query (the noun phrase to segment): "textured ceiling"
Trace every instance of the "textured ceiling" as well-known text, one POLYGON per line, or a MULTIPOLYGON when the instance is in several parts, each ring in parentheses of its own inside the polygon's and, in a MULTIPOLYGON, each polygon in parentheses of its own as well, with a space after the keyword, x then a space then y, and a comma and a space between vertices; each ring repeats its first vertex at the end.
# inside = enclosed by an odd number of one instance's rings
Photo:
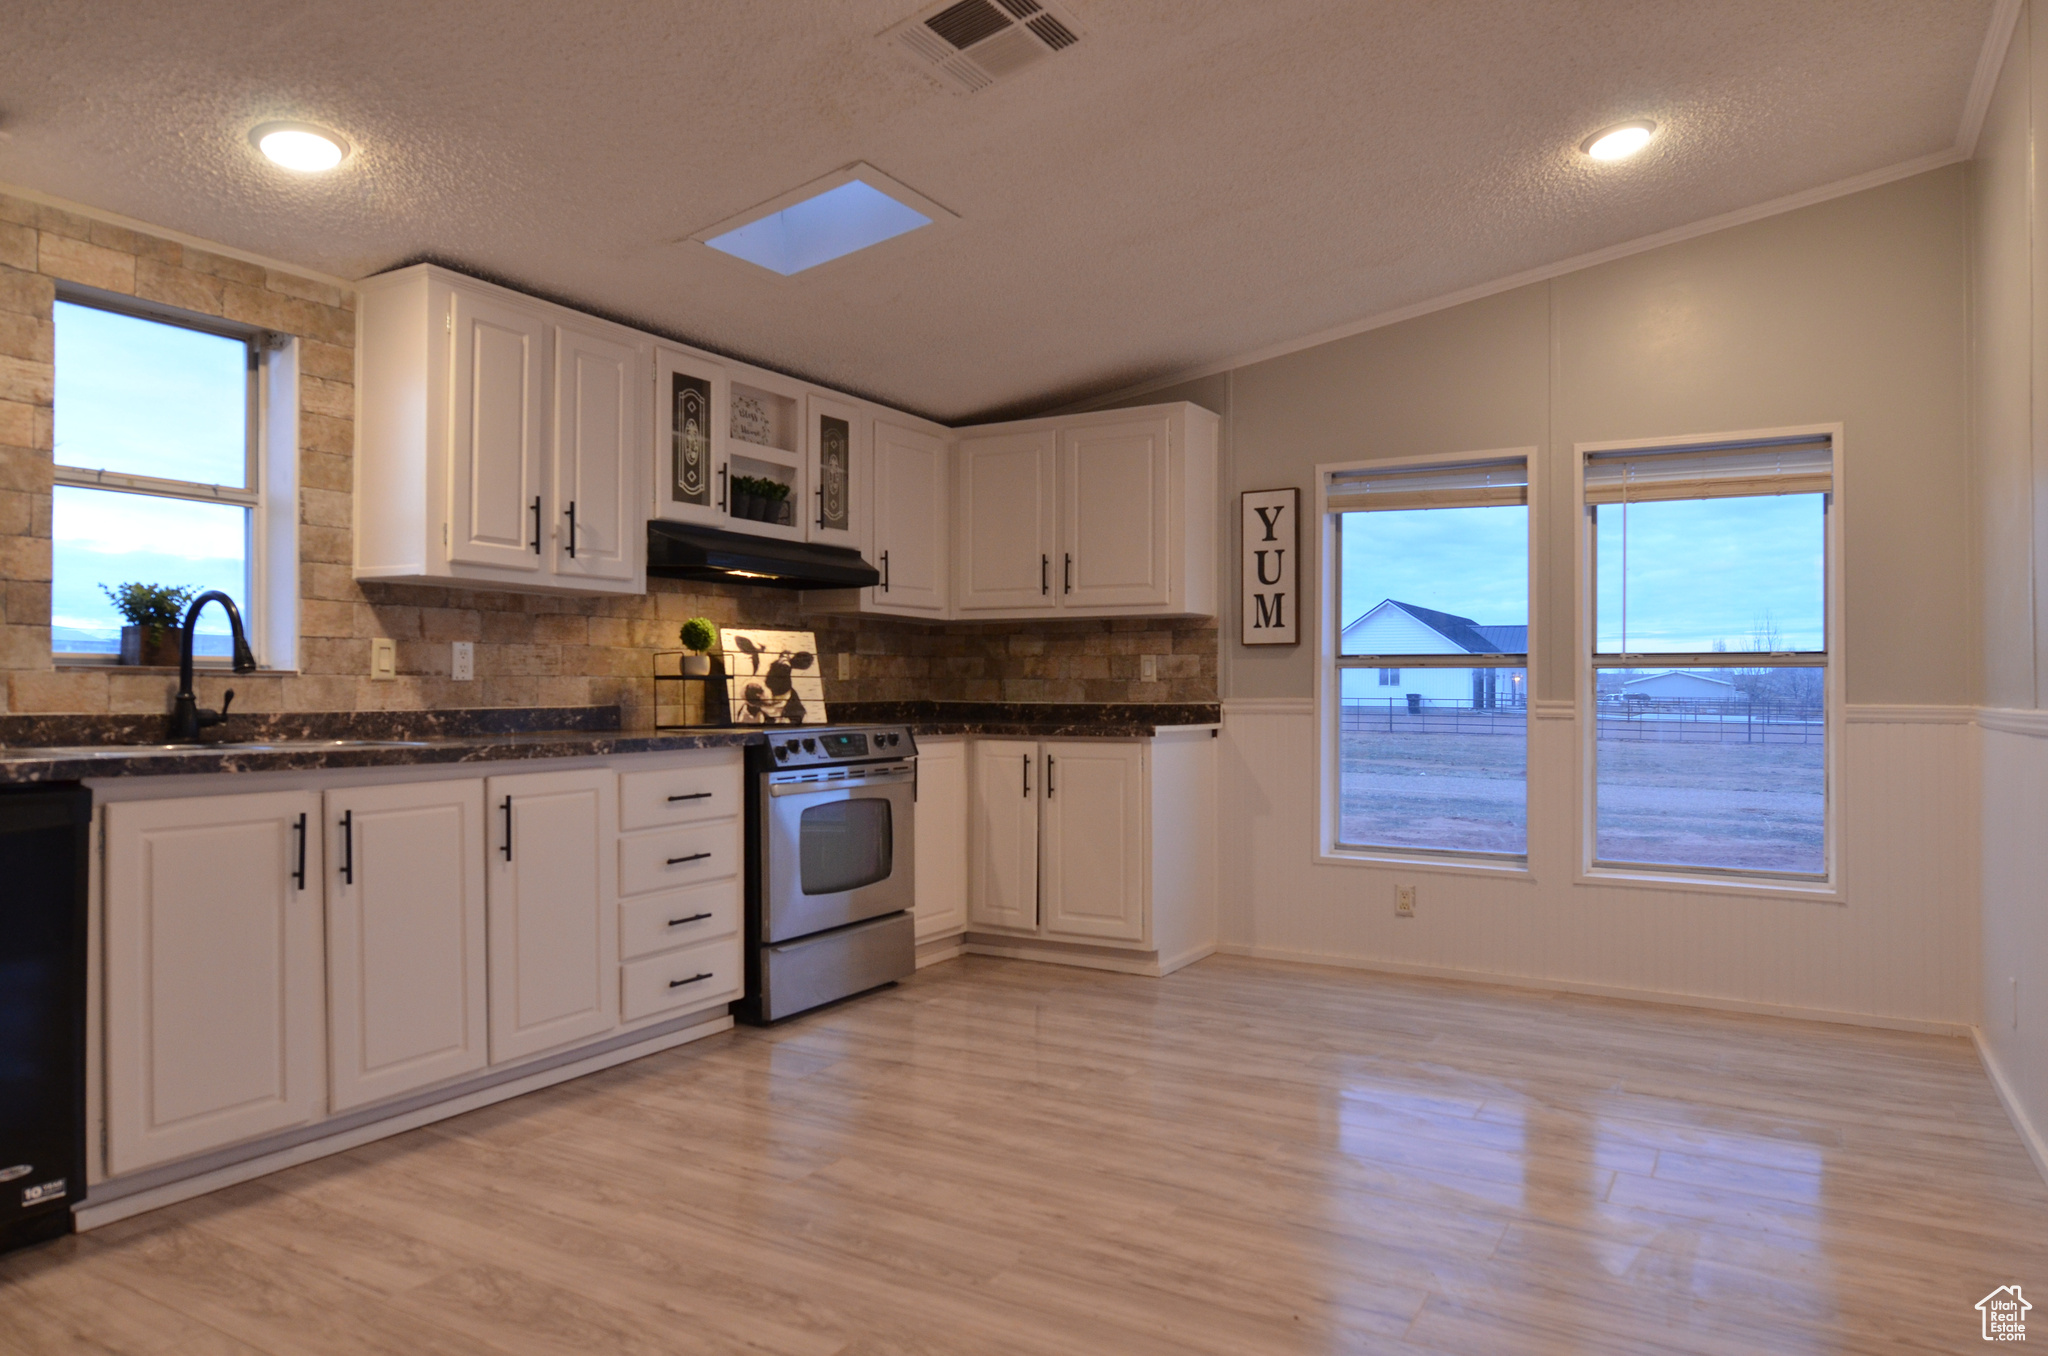
POLYGON ((705 0, 587 0, 579 5, 393 0, 136 3, 13 0, 0 61, 0 180, 347 277, 430 257, 948 420, 1048 406, 1262 347, 1952 147, 1994 6, 1983 0, 1067 0, 1086 35, 1080 45, 976 96, 954 94, 876 38, 920 0, 772 3, 705 0), (786 282, 678 241, 853 161, 866 161, 959 214, 959 221, 786 282), (301 180, 270 168, 247 145, 248 128, 268 118, 305 118, 341 129, 361 150, 336 174, 301 180), (1573 150, 1591 129, 1643 115, 1667 130, 1635 161, 1598 166, 1573 150))

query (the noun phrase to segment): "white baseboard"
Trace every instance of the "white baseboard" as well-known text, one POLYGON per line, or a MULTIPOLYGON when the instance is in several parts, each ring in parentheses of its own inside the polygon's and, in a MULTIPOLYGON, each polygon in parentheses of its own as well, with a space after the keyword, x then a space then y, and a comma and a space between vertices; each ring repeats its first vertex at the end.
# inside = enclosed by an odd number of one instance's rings
POLYGON ((919 950, 915 963, 917 969, 922 969, 928 966, 957 958, 964 954, 964 945, 956 938, 951 940, 951 944, 928 951, 919 950))
POLYGON ((2015 1094, 2009 1079, 1984 1038, 1981 1028, 1972 1026, 1971 1032, 1980 1060, 2001 1103, 2044 1181, 2048 1181, 2048 1140, 2032 1122, 2015 1094))
POLYGON ((1162 958, 1159 963, 1159 974, 1165 976, 1216 953, 1217 945, 1213 942, 1198 945, 1172 957, 1162 958))
POLYGON ((1055 944, 1038 944, 1025 940, 999 942, 968 941, 963 948, 967 954, 1057 964, 1159 978, 1164 972, 1156 953, 1121 955, 1101 950, 1070 948, 1055 944))
MULTIPOLYGON (((97 1202, 90 1198, 74 1210, 74 1226, 82 1232, 397 1134, 731 1029, 734 1019, 724 1016, 568 1063, 404 1113, 256 1156, 190 1177, 97 1202)), ((118 1188, 118 1181, 93 1188, 96 1193, 118 1188)))
POLYGON ((1282 948, 1221 943, 1216 949, 1219 953, 1300 964, 1328 966, 1548 992, 1562 992, 1688 1007, 1956 1037, 1969 1037, 1975 1029, 1969 1023, 1916 1019, 1756 1002, 1699 995, 1423 965, 1373 958, 1299 951, 1282 948))

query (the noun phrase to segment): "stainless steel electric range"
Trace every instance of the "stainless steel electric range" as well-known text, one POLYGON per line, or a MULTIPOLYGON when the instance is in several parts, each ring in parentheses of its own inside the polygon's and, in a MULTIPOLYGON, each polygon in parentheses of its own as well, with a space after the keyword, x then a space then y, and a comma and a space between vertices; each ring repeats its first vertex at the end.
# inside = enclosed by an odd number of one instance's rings
POLYGON ((908 728, 900 726, 770 727, 766 744, 748 750, 746 963, 747 993, 737 1012, 746 1021, 768 1023, 904 978, 916 969, 913 922, 916 747, 908 728))

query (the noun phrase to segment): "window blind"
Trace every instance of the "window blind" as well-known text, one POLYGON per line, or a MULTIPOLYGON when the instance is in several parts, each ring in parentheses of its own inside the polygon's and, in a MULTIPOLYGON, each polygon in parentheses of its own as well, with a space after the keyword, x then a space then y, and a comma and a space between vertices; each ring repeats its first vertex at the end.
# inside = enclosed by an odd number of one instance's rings
POLYGON ((1832 488, 1832 441, 1824 436, 1765 443, 1594 453, 1585 458, 1585 502, 1592 504, 1830 492, 1832 488))
POLYGON ((1526 460, 1517 459, 1434 468, 1358 469, 1331 473, 1327 485, 1326 503, 1329 511, 1344 512, 1527 504, 1528 480, 1526 460))

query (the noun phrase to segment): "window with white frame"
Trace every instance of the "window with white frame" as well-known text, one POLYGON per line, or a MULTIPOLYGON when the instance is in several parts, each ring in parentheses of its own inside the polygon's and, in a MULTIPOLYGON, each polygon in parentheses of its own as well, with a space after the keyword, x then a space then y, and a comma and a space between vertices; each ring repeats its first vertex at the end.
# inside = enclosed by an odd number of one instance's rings
POLYGON ((1529 525, 1527 460, 1516 458, 1456 464, 1329 470, 1324 497, 1334 574, 1330 589, 1334 709, 1324 712, 1334 727, 1332 845, 1338 849, 1526 859, 1527 667, 1529 600, 1529 525))
MULTIPOLYGON (((123 620, 108 593, 133 582, 197 593, 217 589, 233 597, 260 637, 258 520, 262 501, 259 444, 262 357, 268 346, 261 332, 219 320, 164 311, 141 315, 61 291, 54 307, 54 461, 51 627, 53 653, 73 659, 111 658, 120 652, 123 620)), ((202 615, 194 646, 197 656, 228 656, 229 638, 225 615, 213 608, 202 615)))
POLYGON ((1828 871, 1830 632, 1828 566, 1833 474, 1832 438, 1823 434, 1729 444, 1588 452, 1583 480, 1592 601, 1589 685, 1592 866, 1824 880, 1828 871))

